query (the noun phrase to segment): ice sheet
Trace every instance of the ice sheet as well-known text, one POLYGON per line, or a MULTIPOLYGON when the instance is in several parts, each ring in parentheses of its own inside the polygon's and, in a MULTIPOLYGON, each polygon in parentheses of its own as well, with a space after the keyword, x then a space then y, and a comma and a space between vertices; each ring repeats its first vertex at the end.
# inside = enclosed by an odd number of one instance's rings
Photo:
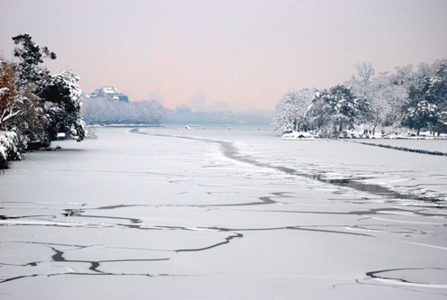
POLYGON ((444 299, 447 294, 447 232, 445 202, 447 170, 447 158, 395 151, 340 141, 318 140, 314 142, 283 141, 266 127, 240 127, 227 128, 197 128, 190 130, 171 128, 151 128, 132 131, 128 128, 102 128, 97 131, 98 139, 78 143, 70 141, 57 142, 62 151, 27 153, 24 161, 17 162, 0 177, 0 293, 2 299, 86 299, 158 298, 169 299, 272 299, 292 299, 301 298, 324 299, 374 299, 380 297, 415 299, 444 299))

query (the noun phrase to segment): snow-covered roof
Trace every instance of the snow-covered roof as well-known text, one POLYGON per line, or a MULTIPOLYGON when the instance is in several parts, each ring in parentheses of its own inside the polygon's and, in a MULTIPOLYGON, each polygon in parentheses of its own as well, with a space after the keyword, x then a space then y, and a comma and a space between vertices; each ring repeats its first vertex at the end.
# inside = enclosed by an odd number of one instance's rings
POLYGON ((115 87, 111 86, 105 86, 88 95, 89 98, 105 98, 111 100, 127 102, 129 102, 128 97, 122 93, 119 93, 117 89, 115 87))
POLYGON ((102 87, 101 89, 103 93, 107 93, 107 94, 109 93, 114 94, 118 93, 117 89, 115 87, 111 86, 104 86, 106 87, 102 87))

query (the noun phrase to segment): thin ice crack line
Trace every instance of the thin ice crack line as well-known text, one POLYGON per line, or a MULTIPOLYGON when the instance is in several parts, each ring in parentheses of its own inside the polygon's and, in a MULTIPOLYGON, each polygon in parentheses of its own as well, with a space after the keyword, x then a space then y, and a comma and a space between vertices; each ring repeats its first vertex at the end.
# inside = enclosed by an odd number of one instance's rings
POLYGON ((401 284, 397 284, 397 283, 393 284, 384 280, 380 283, 379 279, 374 279, 377 281, 375 282, 362 282, 368 280, 374 280, 371 278, 362 279, 364 278, 360 279, 356 279, 356 283, 360 285, 374 286, 378 286, 390 288, 399 290, 403 290, 408 291, 420 293, 438 295, 445 295, 445 293, 437 293, 433 291, 429 291, 425 290, 422 291, 419 289, 414 285, 408 285, 406 286, 401 284))
MULTIPOLYGON (((90 264, 89 270, 90 270, 96 273, 87 273, 71 272, 52 274, 37 274, 17 276, 0 281, 0 284, 10 281, 15 280, 32 277, 43 276, 47 276, 47 277, 59 275, 103 275, 126 276, 130 275, 139 276, 144 276, 155 277, 154 275, 148 274, 117 273, 104 272, 98 269, 101 265, 101 263, 122 262, 141 262, 164 261, 169 261, 172 257, 163 258, 143 259, 133 259, 111 260, 100 260, 96 261, 80 260, 72 260, 64 258, 64 252, 55 248, 50 246, 50 248, 56 253, 51 256, 52 261, 56 262, 73 263, 83 263, 90 264)), ((244 236, 239 233, 235 233, 225 238, 225 241, 221 242, 205 247, 199 248, 170 250, 170 252, 176 253, 187 252, 195 252, 208 250, 222 245, 229 244, 232 239, 237 238, 241 238, 244 236)), ((25 265, 36 265, 41 262, 32 262, 25 265)), ((176 275, 162 274, 158 274, 158 276, 174 276, 176 275)))
POLYGON ((402 278, 387 276, 377 275, 383 273, 399 271, 407 271, 432 270, 445 271, 445 268, 437 267, 426 267, 424 268, 401 268, 389 269, 374 271, 367 272, 366 275, 369 278, 381 280, 392 283, 403 284, 413 286, 421 286, 433 288, 443 288, 443 289, 447 288, 447 284, 432 284, 428 283, 411 281, 406 279, 402 278))
POLYGON ((238 238, 242 238, 243 236, 243 235, 239 233, 235 233, 234 235, 231 235, 226 238, 225 237, 225 241, 206 247, 194 249, 181 249, 175 250, 176 253, 185 252, 195 252, 207 250, 220 246, 227 244, 229 244, 232 239, 238 238))
POLYGON ((324 229, 320 229, 317 227, 331 227, 330 225, 318 226, 317 225, 313 226, 303 226, 298 225, 298 226, 273 227, 271 228, 230 228, 208 227, 199 227, 199 229, 216 230, 224 232, 256 232, 265 231, 288 230, 311 231, 316 232, 341 234, 350 235, 370 237, 375 237, 375 236, 367 234, 342 231, 324 229))
MULTIPOLYGON (((0 245, 2 243, 25 244, 29 244, 47 246, 53 249, 52 245, 53 246, 66 247, 73 248, 68 251, 85 249, 97 247, 103 247, 103 249, 110 249, 131 250, 159 252, 168 252, 170 253, 176 250, 160 249, 149 248, 127 247, 122 247, 104 246, 100 244, 84 245, 69 244, 53 243, 40 242, 22 241, 0 241, 0 245)), ((17 266, 26 266, 28 265, 43 262, 41 261, 37 261, 24 264, 14 264, 0 263, 0 265, 17 266)), ((166 228, 160 228, 160 231, 166 228)), ((107 260, 101 260, 104 262, 107 260)))
MULTIPOLYGON (((317 232, 342 234, 369 237, 375 237, 369 234, 355 233, 342 231, 323 229, 315 228, 319 226, 293 226, 270 228, 229 228, 207 227, 188 228, 180 227, 158 226, 160 229, 183 230, 192 230, 203 229, 221 232, 233 232, 231 236, 226 237, 224 241, 209 246, 198 248, 163 250, 163 251, 176 253, 185 252, 195 252, 207 250, 230 243, 230 241, 236 238, 243 238, 243 236, 240 232, 266 231, 283 230, 296 230, 317 232)), ((91 264, 89 269, 95 272, 102 272, 97 269, 100 265, 100 263, 115 262, 142 261, 161 261, 168 260, 171 258, 141 259, 132 259, 110 260, 100 260, 96 261, 80 260, 68 260, 64 258, 64 252, 55 248, 54 246, 74 247, 79 249, 88 248, 94 246, 71 245, 63 244, 45 243, 23 242, 24 243, 40 244, 49 246, 55 253, 52 257, 52 260, 57 262, 80 263, 87 263, 91 264)), ((25 265, 35 265, 41 262, 32 262, 25 265)), ((331 226, 322 226, 326 228, 331 226)))
MULTIPOLYGON (((380 208, 376 209, 372 209, 363 211, 334 212, 316 211, 298 211, 288 210, 290 211, 282 210, 265 210, 261 212, 274 213, 282 213, 305 214, 312 214, 335 215, 353 215, 364 216, 364 215, 371 216, 373 215, 392 216, 392 212, 401 212, 410 213, 411 215, 415 215, 427 217, 442 217, 447 218, 447 214, 437 213, 431 213, 422 211, 409 210, 397 208, 380 208)), ((424 224, 444 224, 440 223, 418 222, 424 224)))
MULTIPOLYGON (((243 206, 260 205, 273 204, 278 202, 273 200, 272 201, 271 197, 266 196, 262 197, 258 197, 261 202, 252 202, 229 204, 216 204, 208 205, 204 204, 190 205, 178 205, 144 204, 112 205, 111 206, 76 208, 64 209, 65 213, 62 214, 66 217, 75 217, 98 218, 102 218, 117 219, 128 220, 134 223, 141 223, 142 219, 134 218, 116 217, 110 216, 86 215, 82 214, 86 211, 97 210, 115 209, 129 207, 195 207, 214 207, 237 206, 243 206)), ((47 217, 52 219, 56 219, 56 215, 39 215, 17 216, 12 216, 0 215, 0 226, 2 226, 1 220, 7 220, 29 218, 43 217, 47 217)), ((276 192, 271 194, 282 197, 291 197, 289 196, 276 195, 276 192)), ((47 219, 38 219, 38 220, 50 221, 47 219)))
MULTIPOLYGON (((303 226, 299 225, 295 226, 272 228, 263 228, 245 229, 241 228, 237 229, 228 229, 208 227, 202 227, 192 228, 180 227, 164 226, 141 224, 142 225, 122 224, 111 224, 106 226, 102 225, 101 228, 120 227, 135 229, 148 230, 177 230, 194 231, 198 229, 203 229, 223 231, 252 231, 259 230, 257 231, 268 230, 295 229, 306 230, 317 230, 315 229, 307 229, 304 227, 316 227, 314 226, 303 226)), ((340 212, 324 212, 302 211, 262 211, 269 213, 279 213, 312 214, 316 214, 343 215, 369 215, 380 214, 380 210, 376 211, 368 211, 340 212)), ((27 226, 45 226, 66 227, 70 226, 63 226, 59 224, 45 224, 43 225, 35 224, 27 226)), ((431 225, 439 226, 444 223, 423 223, 431 225)), ((95 216, 85 216, 79 215, 76 217, 97 217, 95 216)), ((342 233, 344 232, 334 232, 335 233, 342 233)), ((383 220, 378 218, 374 219, 383 220)), ((382 219, 388 221, 388 220, 382 219)))
POLYGON ((109 272, 97 273, 65 272, 60 273, 48 274, 40 274, 22 275, 8 278, 0 281, 0 284, 16 280, 28 278, 39 277, 45 276, 43 277, 66 276, 77 276, 75 275, 82 276, 133 276, 150 277, 154 278, 161 277, 192 277, 197 275, 190 275, 172 274, 162 273, 158 274, 142 273, 113 273, 109 272))
POLYGON ((215 140, 205 139, 194 137, 190 137, 174 135, 154 134, 140 131, 138 129, 129 131, 132 133, 169 138, 175 138, 189 140, 199 141, 217 144, 221 146, 224 156, 237 161, 248 163, 255 166, 277 170, 287 174, 301 177, 318 181, 322 183, 329 184, 340 187, 346 187, 354 190, 388 198, 394 198, 406 200, 417 200, 437 203, 438 202, 443 202, 443 200, 435 197, 420 196, 412 194, 404 194, 379 185, 363 183, 348 178, 340 179, 332 179, 324 177, 325 172, 321 170, 318 174, 300 172, 291 168, 264 163, 258 161, 248 155, 244 155, 240 154, 237 148, 230 142, 215 140))
MULTIPOLYGON (((60 169, 52 169, 51 172, 62 172, 81 173, 100 173, 121 174, 128 174, 133 175, 131 174, 140 175, 158 175, 170 177, 184 177, 184 175, 182 174, 163 173, 155 172, 143 171, 139 171, 107 170, 84 170, 78 169, 80 170, 60 169)), ((34 169, 31 171, 36 172, 44 171, 46 172, 50 172, 48 169, 34 169)), ((9 203, 7 202, 2 202, 5 203, 9 203)))
MULTIPOLYGON (((55 262, 78 263, 83 263, 90 264, 89 270, 96 272, 94 273, 67 272, 54 274, 37 274, 17 276, 0 281, 0 284, 14 280, 32 277, 44 276, 51 277, 49 276, 72 275, 97 275, 120 276, 143 276, 156 277, 150 274, 116 273, 105 272, 98 269, 101 265, 101 263, 116 262, 123 262, 164 261, 170 260, 172 257, 167 258, 145 259, 134 259, 112 260, 100 260, 96 261, 80 260, 68 260, 64 258, 64 252, 55 248, 56 247, 49 247, 56 253, 50 257, 55 262)), ((228 244, 235 238, 243 238, 244 235, 235 231, 257 231, 280 230, 295 230, 312 231, 328 233, 334 233, 352 235, 370 237, 375 237, 367 234, 352 233, 339 231, 309 228, 298 226, 286 226, 288 227, 251 229, 234 229, 211 227, 198 227, 198 229, 216 230, 220 232, 233 232, 233 234, 225 238, 225 241, 220 242, 206 247, 198 248, 169 250, 175 253, 204 251, 228 244)), ((155 276, 173 276, 168 274, 159 274, 155 276)), ((174 229, 186 229, 188 228, 176 227, 174 229)), ((26 265, 34 265, 34 263, 29 263, 26 265)), ((161 227, 171 229, 170 227, 161 227)))
MULTIPOLYGON (((405 241, 401 241, 401 242, 414 245, 425 247, 431 248, 439 250, 447 251, 447 248, 445 247, 437 246, 423 243, 415 242, 405 241)), ((446 286, 447 288, 447 285, 446 286)))
POLYGON ((90 264, 89 270, 103 274, 104 274, 108 273, 97 269, 100 267, 101 263, 120 262, 145 262, 162 261, 166 261, 171 259, 171 257, 161 258, 134 259, 127 259, 105 260, 90 261, 86 260, 77 260, 65 259, 63 255, 66 253, 53 247, 49 247, 56 253, 50 258, 55 262, 76 263, 83 263, 90 264))

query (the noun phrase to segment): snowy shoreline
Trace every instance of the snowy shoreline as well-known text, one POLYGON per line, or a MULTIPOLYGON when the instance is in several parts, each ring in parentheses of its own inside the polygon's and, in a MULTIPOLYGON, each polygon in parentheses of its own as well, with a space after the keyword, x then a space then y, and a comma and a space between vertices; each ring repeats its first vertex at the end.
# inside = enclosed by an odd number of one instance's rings
POLYGON ((370 143, 357 141, 353 141, 353 142, 365 145, 380 147, 390 149, 402 151, 418 153, 423 154, 433 155, 440 156, 447 156, 447 152, 436 151, 432 151, 420 149, 418 149, 403 147, 388 145, 377 143, 370 143))

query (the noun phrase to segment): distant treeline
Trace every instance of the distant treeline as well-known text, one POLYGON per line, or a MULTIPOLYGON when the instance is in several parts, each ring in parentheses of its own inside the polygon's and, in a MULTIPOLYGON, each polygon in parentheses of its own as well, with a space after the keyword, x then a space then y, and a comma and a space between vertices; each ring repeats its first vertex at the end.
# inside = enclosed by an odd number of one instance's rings
POLYGON ((87 124, 98 124, 102 125, 111 124, 160 124, 166 122, 168 115, 167 110, 157 101, 146 101, 132 102, 116 101, 105 98, 95 98, 83 97, 82 117, 87 124))
POLYGON ((272 113, 259 111, 257 112, 234 113, 230 111, 207 112, 201 111, 195 112, 185 104, 178 106, 175 110, 167 109, 156 100, 148 101, 132 101, 128 103, 101 98, 94 98, 84 97, 82 112, 82 116, 85 122, 89 124, 99 124, 103 125, 110 124, 163 124, 167 123, 178 124, 219 124, 223 125, 238 124, 249 124, 258 125, 271 123, 272 113))
POLYGON ((278 104, 274 122, 275 129, 303 131, 313 130, 327 136, 339 136, 345 134, 347 130, 358 129, 374 134, 378 129, 399 132, 403 130, 414 130, 418 136, 422 129, 438 134, 447 132, 447 59, 435 61, 432 65, 420 64, 415 71, 412 66, 397 68, 394 74, 382 73, 375 77, 375 71, 371 64, 363 63, 356 66, 357 72, 347 84, 335 86, 327 90, 321 90, 307 88, 289 91, 283 97, 278 104))

